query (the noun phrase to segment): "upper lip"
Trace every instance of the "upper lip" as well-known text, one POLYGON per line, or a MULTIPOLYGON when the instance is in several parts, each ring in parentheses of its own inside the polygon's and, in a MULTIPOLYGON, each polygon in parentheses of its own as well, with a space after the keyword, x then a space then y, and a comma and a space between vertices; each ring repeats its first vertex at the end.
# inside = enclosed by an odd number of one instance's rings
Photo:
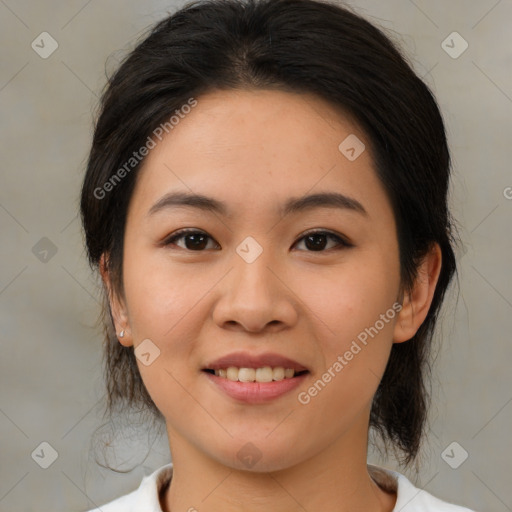
POLYGON ((307 371, 308 369, 296 361, 284 356, 277 354, 268 352, 260 354, 252 354, 245 352, 233 352, 217 359, 207 364, 203 369, 210 369, 212 370, 225 369, 229 367, 248 368, 260 368, 268 366, 273 368, 280 367, 294 369, 296 372, 301 371, 307 371))

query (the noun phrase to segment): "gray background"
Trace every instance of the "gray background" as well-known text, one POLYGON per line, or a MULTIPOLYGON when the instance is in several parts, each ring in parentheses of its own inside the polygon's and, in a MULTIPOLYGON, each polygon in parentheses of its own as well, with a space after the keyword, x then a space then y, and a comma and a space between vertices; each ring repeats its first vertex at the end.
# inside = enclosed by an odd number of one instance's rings
MULTIPOLYGON (((121 475, 102 468, 94 462, 94 431, 101 423, 102 380, 101 375, 101 337, 96 322, 98 310, 98 279, 87 269, 77 211, 79 189, 91 136, 93 113, 105 79, 105 66, 110 71, 145 29, 184 2, 117 0, 26 1, 0 0, 0 95, 1 123, 0 198, 1 256, 0 285, 0 430, 1 436, 0 511, 87 510, 138 487, 141 477, 169 460, 166 438, 157 438, 147 459, 143 459, 149 442, 125 431, 117 436, 117 462, 124 467, 138 465, 134 471, 121 475), (30 45, 44 31, 58 41, 58 49, 45 60, 30 45), (49 448, 37 448, 41 442, 49 442, 59 456, 47 470, 34 461, 49 461, 49 448)), ((512 359, 512 291, 511 252, 512 176, 510 170, 512 102, 512 2, 508 0, 453 1, 434 0, 354 0, 350 3, 360 13, 382 27, 403 47, 416 70, 432 88, 443 110, 453 157, 454 178, 451 204, 467 249, 460 251, 460 298, 454 288, 446 304, 439 336, 443 341, 435 372, 431 431, 422 454, 420 476, 405 472, 420 486, 439 497, 483 511, 512 511, 511 459, 512 388, 509 364, 512 359), (460 57, 454 59, 441 47, 444 40, 455 30, 470 44, 460 57), (450 461, 461 462, 465 449, 469 457, 455 470, 442 459, 442 452, 454 441, 459 444, 448 451, 450 461)), ((447 39, 456 52, 461 41, 447 39)), ((377 453, 371 453, 371 461, 380 463, 377 453)))

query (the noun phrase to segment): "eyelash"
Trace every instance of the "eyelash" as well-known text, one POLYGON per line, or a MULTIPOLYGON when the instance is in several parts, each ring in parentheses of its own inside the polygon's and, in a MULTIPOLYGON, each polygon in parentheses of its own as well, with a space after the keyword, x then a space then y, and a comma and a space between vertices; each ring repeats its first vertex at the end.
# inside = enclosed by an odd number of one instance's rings
MULTIPOLYGON (((322 230, 315 230, 304 233, 294 244, 295 245, 308 236, 320 234, 325 235, 337 241, 337 247, 332 248, 319 251, 305 251, 310 253, 321 252, 326 252, 332 250, 340 250, 344 248, 349 248, 354 246, 350 243, 347 240, 336 234, 330 231, 322 230)), ((206 233, 200 230, 190 229, 186 229, 180 230, 164 240, 161 244, 166 247, 174 244, 174 242, 187 235, 196 234, 205 235, 212 240, 214 239, 206 233)), ((192 252, 204 252, 204 250, 200 250, 196 251, 180 247, 182 249, 192 252)))

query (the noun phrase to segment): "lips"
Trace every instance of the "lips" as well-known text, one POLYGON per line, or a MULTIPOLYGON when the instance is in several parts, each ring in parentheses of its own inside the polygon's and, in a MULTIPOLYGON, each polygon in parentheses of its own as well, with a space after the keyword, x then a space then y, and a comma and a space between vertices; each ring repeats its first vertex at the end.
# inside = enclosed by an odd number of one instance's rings
POLYGON ((264 404, 288 393, 302 384, 310 372, 304 365, 292 359, 274 353, 250 354, 243 352, 239 352, 226 355, 207 364, 202 371, 214 387, 238 402, 242 402, 250 404, 264 404))
POLYGON ((201 369, 205 371, 212 371, 224 369, 229 367, 246 368, 251 368, 256 369, 266 367, 280 367, 292 369, 297 373, 309 371, 307 367, 292 359, 273 353, 265 353, 257 355, 244 352, 235 352, 222 357, 208 363, 201 369))

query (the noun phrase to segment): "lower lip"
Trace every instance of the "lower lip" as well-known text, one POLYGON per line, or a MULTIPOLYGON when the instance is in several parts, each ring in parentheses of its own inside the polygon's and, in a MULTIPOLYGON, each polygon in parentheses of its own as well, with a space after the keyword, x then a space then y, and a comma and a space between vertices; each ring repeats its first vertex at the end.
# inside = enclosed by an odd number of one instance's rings
POLYGON ((217 386, 230 397, 243 402, 252 404, 265 403, 275 399, 291 391, 299 386, 304 381, 308 374, 307 373, 291 378, 287 378, 280 381, 275 381, 263 383, 255 382, 247 382, 233 381, 207 372, 203 372, 209 379, 209 380, 217 386))

